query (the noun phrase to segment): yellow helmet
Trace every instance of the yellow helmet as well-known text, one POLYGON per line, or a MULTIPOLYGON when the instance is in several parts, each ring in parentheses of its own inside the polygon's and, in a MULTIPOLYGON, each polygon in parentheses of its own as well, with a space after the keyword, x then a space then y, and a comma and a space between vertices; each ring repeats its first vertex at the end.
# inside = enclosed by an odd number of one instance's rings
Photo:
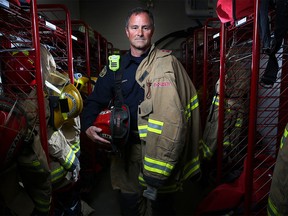
POLYGON ((81 92, 83 91, 85 93, 86 93, 85 91, 87 91, 87 83, 89 82, 89 78, 84 76, 82 76, 79 78, 74 80, 74 84, 77 89, 81 92))
POLYGON ((47 81, 57 87, 57 88, 60 87, 60 88, 64 86, 69 83, 70 83, 70 81, 69 76, 64 73, 61 73, 57 71, 54 71, 52 72, 47 76, 46 81, 47 81))
POLYGON ((52 101, 53 113, 51 113, 51 123, 54 128, 54 129, 58 129, 62 126, 64 122, 68 121, 70 118, 74 118, 78 116, 82 111, 83 107, 83 101, 79 91, 77 89, 73 84, 69 83, 70 84, 65 85, 62 90, 59 96, 54 96, 54 100, 53 101, 53 96, 51 97, 50 104, 52 101))
POLYGON ((71 84, 69 79, 66 75, 56 71, 50 73, 45 82, 45 84, 48 88, 50 111, 51 114, 50 119, 50 125, 54 127, 54 129, 58 129, 62 126, 64 122, 71 118, 75 118, 82 112, 83 106, 83 100, 80 93, 76 87, 72 84, 71 84))
POLYGON ((74 80, 74 84, 76 87, 80 92, 85 94, 88 95, 88 84, 89 80, 91 82, 92 90, 92 92, 94 87, 96 80, 97 82, 97 77, 90 77, 90 79, 87 77, 83 76, 79 78, 74 80))

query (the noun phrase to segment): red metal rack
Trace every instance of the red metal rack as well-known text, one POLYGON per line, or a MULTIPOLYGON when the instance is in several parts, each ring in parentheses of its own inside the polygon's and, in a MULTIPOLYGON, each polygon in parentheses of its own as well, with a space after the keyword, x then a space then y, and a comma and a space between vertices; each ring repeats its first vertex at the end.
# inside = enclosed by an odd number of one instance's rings
MULTIPOLYGON (((234 174, 238 171, 245 174, 243 185, 245 191, 244 202, 242 203, 243 215, 266 215, 266 209, 271 181, 271 177, 278 150, 280 140, 285 126, 287 122, 287 91, 288 87, 287 82, 287 40, 285 40, 282 49, 276 54, 280 68, 275 84, 270 88, 265 88, 260 85, 260 79, 267 65, 268 57, 261 49, 261 45, 258 33, 259 29, 258 16, 258 1, 255 1, 255 5, 254 14, 244 18, 230 25, 221 24, 220 38, 216 40, 205 40, 207 33, 201 29, 195 32, 194 39, 194 57, 193 72, 198 71, 193 77, 196 81, 202 76, 199 72, 203 72, 204 87, 203 91, 208 94, 203 103, 212 101, 213 94, 209 94, 215 87, 215 81, 219 79, 218 93, 219 95, 219 104, 217 112, 217 149, 214 161, 210 166, 211 172, 215 171, 215 178, 217 185, 225 182, 234 174), (209 44, 211 42, 221 46, 216 51, 214 56, 209 44), (199 42, 199 34, 204 34, 203 48, 199 42)), ((272 33, 274 17, 270 12, 271 19, 272 33)), ((202 113, 207 113, 208 109, 204 109, 202 113)))
POLYGON ((40 58, 37 57, 40 56, 39 23, 39 19, 37 15, 37 6, 36 1, 32 0, 29 7, 23 8, 17 5, 12 1, 3 0, 0 5, 0 35, 1 41, 0 48, 1 70, 1 76, 2 80, 1 84, 1 95, 5 97, 11 98, 21 104, 26 100, 35 100, 35 98, 29 98, 29 92, 36 87, 38 102, 35 106, 34 112, 37 111, 37 115, 39 115, 39 123, 41 143, 46 154, 48 156, 46 125, 46 118, 44 102, 43 84, 41 71, 40 58))

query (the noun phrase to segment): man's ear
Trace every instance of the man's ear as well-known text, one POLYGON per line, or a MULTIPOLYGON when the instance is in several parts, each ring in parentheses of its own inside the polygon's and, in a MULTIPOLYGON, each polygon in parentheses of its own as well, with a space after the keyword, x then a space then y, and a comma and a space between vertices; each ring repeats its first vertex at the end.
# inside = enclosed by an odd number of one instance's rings
POLYGON ((129 32, 127 27, 125 27, 126 36, 129 38, 129 32))

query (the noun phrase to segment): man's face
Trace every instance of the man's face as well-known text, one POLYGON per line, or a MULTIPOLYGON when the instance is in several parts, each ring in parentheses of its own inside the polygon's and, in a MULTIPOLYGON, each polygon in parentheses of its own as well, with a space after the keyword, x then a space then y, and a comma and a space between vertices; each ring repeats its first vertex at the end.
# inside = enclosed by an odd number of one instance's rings
POLYGON ((131 46, 131 48, 134 48, 140 50, 145 50, 151 46, 151 39, 154 31, 154 27, 153 27, 148 15, 149 14, 143 13, 139 13, 141 14, 134 14, 130 17, 128 25, 126 28, 126 34, 130 42, 131 46))

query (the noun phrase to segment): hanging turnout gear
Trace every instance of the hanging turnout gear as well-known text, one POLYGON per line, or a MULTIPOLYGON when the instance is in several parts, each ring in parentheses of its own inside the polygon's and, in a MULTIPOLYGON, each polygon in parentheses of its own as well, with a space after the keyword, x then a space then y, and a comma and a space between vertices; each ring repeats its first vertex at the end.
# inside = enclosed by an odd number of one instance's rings
POLYGON ((123 99, 121 87, 122 80, 123 70, 119 70, 120 62, 120 55, 113 55, 109 57, 109 68, 115 72, 115 97, 112 104, 99 113, 94 122, 94 126, 98 127, 102 129, 100 136, 110 141, 111 145, 112 152, 118 152, 123 149, 128 140, 130 129, 130 112, 128 106, 123 103, 123 99))

